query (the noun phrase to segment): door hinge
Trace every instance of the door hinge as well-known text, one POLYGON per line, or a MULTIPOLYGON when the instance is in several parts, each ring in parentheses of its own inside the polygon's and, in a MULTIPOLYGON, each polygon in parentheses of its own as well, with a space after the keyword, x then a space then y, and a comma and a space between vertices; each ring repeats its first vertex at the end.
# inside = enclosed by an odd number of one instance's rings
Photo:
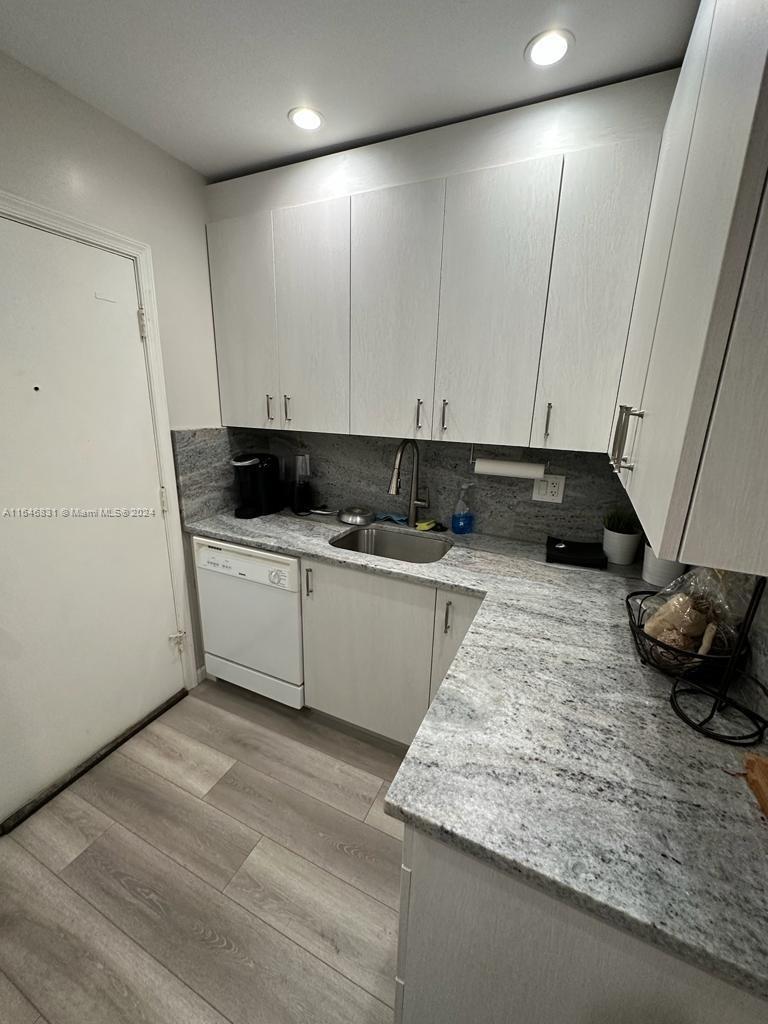
POLYGON ((146 315, 143 306, 138 306, 137 313, 141 341, 146 344, 147 338, 147 334, 146 315))
POLYGON ((162 513, 167 513, 169 508, 168 504, 167 493, 165 486, 160 486, 159 491, 159 496, 160 506, 162 513))
POLYGON ((183 648, 186 640, 186 633, 183 629, 177 632, 169 635, 168 639, 176 646, 178 654, 181 656, 183 652, 183 648))

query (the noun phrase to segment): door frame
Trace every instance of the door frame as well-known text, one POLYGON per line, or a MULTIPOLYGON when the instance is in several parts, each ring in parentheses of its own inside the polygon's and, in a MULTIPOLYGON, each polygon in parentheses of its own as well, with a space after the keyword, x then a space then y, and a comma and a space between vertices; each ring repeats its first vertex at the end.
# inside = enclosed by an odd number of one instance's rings
POLYGON ((145 339, 144 352, 160 488, 164 489, 166 510, 163 515, 177 629, 183 635, 180 651, 183 685, 190 690, 198 681, 194 653, 183 541, 161 350, 151 249, 148 245, 101 227, 74 218, 7 192, 0 190, 0 218, 13 221, 126 257, 134 263, 138 301, 144 312, 145 339))

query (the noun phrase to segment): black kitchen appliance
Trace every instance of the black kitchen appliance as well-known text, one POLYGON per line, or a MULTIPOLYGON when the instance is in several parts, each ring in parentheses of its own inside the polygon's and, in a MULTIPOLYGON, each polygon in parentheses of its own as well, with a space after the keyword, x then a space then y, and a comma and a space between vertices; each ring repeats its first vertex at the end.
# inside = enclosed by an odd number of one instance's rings
POLYGON ((231 460, 235 475, 238 503, 235 509, 235 517, 245 519, 253 518, 280 511, 284 505, 284 488, 280 476, 279 459, 275 456, 267 453, 251 452, 241 452, 234 454, 231 460))
POLYGON ((306 515, 311 512, 315 501, 311 483, 309 460, 309 453, 298 453, 293 458, 293 477, 290 483, 290 491, 289 504, 291 509, 295 514, 306 515))
POLYGON ((598 569, 607 569, 607 559, 600 542, 579 542, 565 540, 548 535, 546 542, 546 562, 598 569))

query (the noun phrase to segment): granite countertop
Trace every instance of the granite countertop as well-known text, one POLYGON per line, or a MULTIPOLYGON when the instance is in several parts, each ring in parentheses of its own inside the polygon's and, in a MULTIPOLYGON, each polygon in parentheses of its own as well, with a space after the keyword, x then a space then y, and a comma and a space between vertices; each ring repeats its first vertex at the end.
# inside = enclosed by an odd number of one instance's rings
POLYGON ((458 542, 439 563, 413 564, 332 548, 327 541, 346 527, 283 515, 243 521, 223 513, 188 525, 189 533, 292 555, 305 556, 486 597, 387 794, 387 811, 426 832, 768 999, 768 827, 742 777, 743 752, 694 734, 672 713, 668 679, 638 663, 626 622, 624 596, 639 584, 620 576, 545 564, 541 546, 480 537, 458 542))

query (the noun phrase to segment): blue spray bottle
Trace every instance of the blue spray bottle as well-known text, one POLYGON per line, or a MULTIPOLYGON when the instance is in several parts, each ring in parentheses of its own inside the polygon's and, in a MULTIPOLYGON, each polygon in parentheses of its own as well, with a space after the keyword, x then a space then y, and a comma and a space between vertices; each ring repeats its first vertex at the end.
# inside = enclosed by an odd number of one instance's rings
POLYGON ((459 497, 452 518, 451 527, 453 534, 468 534, 473 532, 474 528, 474 515, 470 509, 469 504, 468 492, 469 488, 474 486, 474 483, 466 483, 461 486, 459 497))

